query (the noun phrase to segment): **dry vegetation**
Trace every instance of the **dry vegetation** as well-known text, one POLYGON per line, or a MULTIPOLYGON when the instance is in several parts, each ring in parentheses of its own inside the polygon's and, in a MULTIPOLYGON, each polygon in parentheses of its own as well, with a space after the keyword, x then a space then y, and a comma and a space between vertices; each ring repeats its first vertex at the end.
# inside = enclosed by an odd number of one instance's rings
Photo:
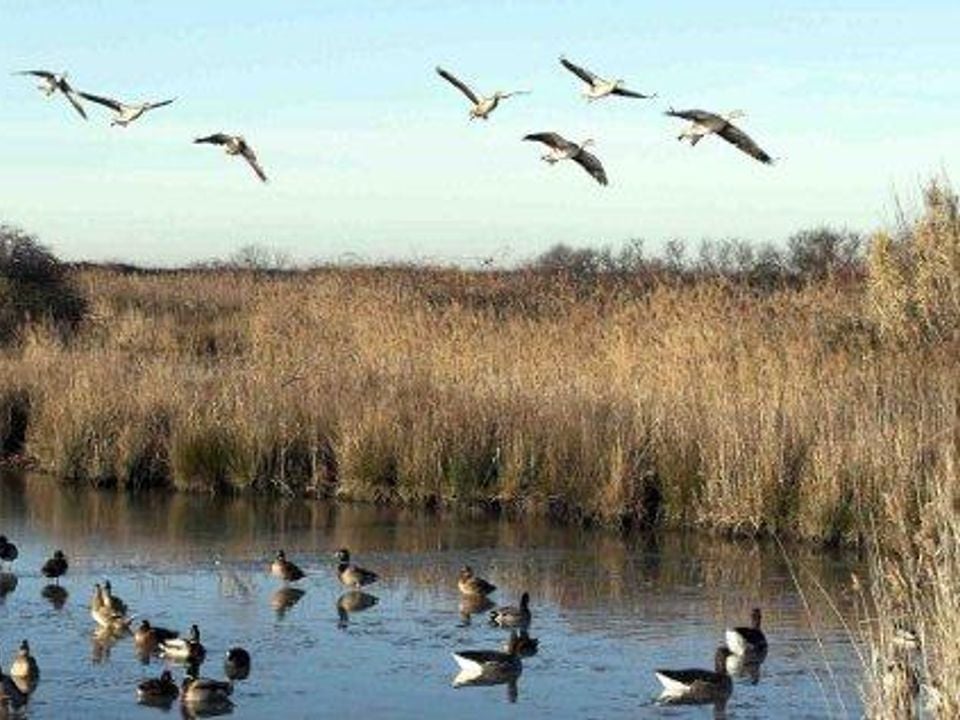
POLYGON ((929 187, 924 215, 897 236, 873 237, 862 273, 827 273, 811 281, 767 283, 734 273, 619 273, 545 266, 524 271, 479 273, 419 268, 341 268, 289 274, 225 269, 155 274, 86 268, 73 277, 91 306, 85 322, 69 342, 50 322, 29 321, 0 359, 0 435, 6 450, 23 450, 58 478, 100 486, 225 491, 258 490, 410 504, 471 503, 613 523, 646 523, 754 534, 775 533, 830 544, 859 544, 873 553, 869 614, 886 620, 865 625, 873 651, 868 703, 874 716, 906 717, 917 677, 923 698, 943 717, 960 716, 960 498, 957 487, 960 392, 960 226, 955 195, 941 184, 929 187), (891 620, 916 630, 921 650, 909 653, 897 648, 891 620))

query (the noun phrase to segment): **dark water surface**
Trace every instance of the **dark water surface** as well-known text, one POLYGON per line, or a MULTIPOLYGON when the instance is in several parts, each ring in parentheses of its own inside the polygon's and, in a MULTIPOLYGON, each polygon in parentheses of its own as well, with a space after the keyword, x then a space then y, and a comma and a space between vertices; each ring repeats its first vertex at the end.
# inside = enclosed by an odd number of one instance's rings
POLYGON ((714 707, 661 707, 654 702, 660 688, 652 671, 658 667, 709 667, 726 625, 745 623, 753 606, 762 605, 771 650, 757 685, 739 679, 725 713, 728 718, 819 718, 860 716, 860 663, 848 634, 815 585, 820 583, 855 629, 855 600, 847 591, 855 560, 793 548, 789 552, 811 605, 808 612, 794 586, 785 560, 775 546, 675 535, 623 537, 534 521, 515 521, 316 502, 169 496, 129 497, 121 493, 69 492, 47 479, 5 479, 0 486, 0 531, 19 545, 16 588, 0 598, 0 659, 7 670, 21 638, 28 638, 41 667, 41 681, 23 716, 31 718, 160 718, 187 715, 177 702, 168 711, 136 705, 137 681, 160 673, 165 663, 156 657, 141 665, 129 636, 112 643, 97 640, 88 608, 93 583, 107 579, 139 618, 182 630, 197 622, 209 654, 202 675, 223 678, 222 654, 232 645, 244 645, 254 657, 251 676, 235 685, 233 718, 400 717, 713 718, 714 707), (540 638, 540 654, 525 660, 513 704, 507 686, 452 688, 457 668, 449 653, 458 648, 498 648, 507 637, 478 614, 465 624, 455 578, 464 563, 499 586, 494 600, 513 603, 528 589, 534 617, 530 635, 540 638), (376 604, 341 621, 336 604, 344 591, 335 577, 332 551, 349 546, 357 563, 381 573, 381 581, 369 588, 376 604), (38 573, 43 559, 61 547, 72 562, 62 585, 70 595, 59 609, 42 592, 49 582, 38 573), (280 546, 308 572, 298 599, 265 571, 280 546))

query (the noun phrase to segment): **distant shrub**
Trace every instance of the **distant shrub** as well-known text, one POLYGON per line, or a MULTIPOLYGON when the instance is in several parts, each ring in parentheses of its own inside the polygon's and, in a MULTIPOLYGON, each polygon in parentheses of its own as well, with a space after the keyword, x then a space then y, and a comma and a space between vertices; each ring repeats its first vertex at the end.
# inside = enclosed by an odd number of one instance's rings
POLYGON ((85 314, 86 302, 68 278, 65 266, 32 236, 14 227, 0 225, 0 344, 14 341, 20 329, 31 320, 48 321, 65 334, 72 331, 85 314))

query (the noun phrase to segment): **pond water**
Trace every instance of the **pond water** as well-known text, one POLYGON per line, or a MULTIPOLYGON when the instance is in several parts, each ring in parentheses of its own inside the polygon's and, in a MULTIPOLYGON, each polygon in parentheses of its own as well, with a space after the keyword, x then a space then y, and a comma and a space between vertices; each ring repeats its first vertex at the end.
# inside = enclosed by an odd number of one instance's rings
MULTIPOLYGON (((0 530, 19 546, 16 587, 0 596, 0 659, 7 670, 21 638, 28 638, 41 667, 41 679, 23 714, 28 718, 163 718, 170 713, 136 704, 135 686, 141 679, 159 675, 166 661, 152 656, 143 665, 129 636, 111 642, 96 638, 88 606, 94 583, 108 579, 137 616, 182 632, 196 622, 209 655, 201 675, 223 679, 223 653, 234 644, 247 648, 253 657, 251 677, 234 685, 232 718, 341 716, 350 711, 383 718, 466 717, 711 718, 720 708, 658 705, 655 667, 709 667, 726 625, 747 623, 751 607, 762 606, 771 649, 756 683, 738 679, 724 714, 730 718, 858 718, 861 665, 846 626, 855 627, 857 598, 849 593, 850 571, 861 572, 854 559, 792 547, 787 552, 810 606, 797 593, 785 556, 774 545, 726 542, 687 535, 631 536, 559 526, 548 522, 301 501, 69 491, 46 478, 6 478, 0 484, 0 530), (540 653, 524 660, 517 684, 454 688, 454 649, 499 649, 508 634, 488 624, 485 613, 464 615, 456 582, 457 570, 466 563, 499 587, 493 600, 514 605, 523 591, 531 593, 532 636, 540 639, 540 653), (335 576, 334 550, 349 547, 357 563, 381 574, 365 603, 347 599, 347 616, 337 610, 344 591, 335 576), (266 566, 280 547, 308 573, 295 594, 269 575, 266 566), (61 583, 68 597, 60 605, 38 568, 56 548, 64 549, 71 567, 61 583), (845 617, 842 622, 824 598, 824 590, 845 617)), ((189 714, 175 702, 169 712, 189 714)), ((184 671, 171 665, 178 683, 184 671)))

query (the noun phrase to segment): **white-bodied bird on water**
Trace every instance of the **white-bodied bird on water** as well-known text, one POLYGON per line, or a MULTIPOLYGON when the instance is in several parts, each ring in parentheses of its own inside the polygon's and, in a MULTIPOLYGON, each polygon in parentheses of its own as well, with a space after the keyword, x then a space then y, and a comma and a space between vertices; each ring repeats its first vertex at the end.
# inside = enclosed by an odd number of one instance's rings
POLYGON ((216 133, 211 135, 195 139, 194 144, 213 144, 222 146, 228 155, 237 156, 242 156, 262 181, 267 183, 267 176, 260 165, 253 149, 242 136, 223 133, 216 133))
POLYGON ((581 166, 599 183, 604 186, 608 184, 606 173, 599 159, 584 149, 595 142, 591 139, 584 140, 580 145, 567 140, 557 133, 553 132, 541 132, 526 135, 523 140, 544 143, 551 151, 541 156, 542 160, 552 165, 563 160, 572 160, 581 166))
POLYGON ((490 115, 498 106, 500 101, 516 95, 529 94, 529 90, 521 90, 506 92, 498 90, 490 96, 479 96, 467 85, 451 73, 438 66, 436 70, 437 74, 462 92, 469 100, 473 106, 470 111, 469 116, 471 120, 478 119, 488 120, 490 115))
POLYGON ((733 119, 746 116, 743 111, 735 110, 723 116, 707 111, 696 109, 677 111, 671 108, 664 114, 691 121, 690 127, 679 135, 677 139, 681 140, 687 139, 693 147, 704 137, 711 134, 716 134, 745 153, 765 164, 773 164, 773 160, 766 152, 762 150, 752 138, 731 122, 733 119))
POLYGON ((141 117, 148 111, 168 105, 174 102, 176 98, 155 102, 147 102, 136 104, 129 104, 110 98, 80 91, 79 95, 88 101, 108 107, 117 114, 111 121, 111 126, 125 127, 141 117))
POLYGON ((561 55, 560 62, 565 68, 583 81, 587 86, 582 95, 590 102, 611 95, 643 99, 655 98, 656 94, 649 95, 630 90, 624 87, 625 82, 623 79, 607 80, 580 66, 573 63, 561 55))
POLYGON ((58 92, 62 93, 78 113, 85 119, 87 119, 86 112, 78 100, 76 92, 68 82, 66 72, 59 74, 44 70, 27 70, 14 73, 18 75, 28 75, 40 78, 43 81, 41 85, 37 86, 48 98, 58 92))

